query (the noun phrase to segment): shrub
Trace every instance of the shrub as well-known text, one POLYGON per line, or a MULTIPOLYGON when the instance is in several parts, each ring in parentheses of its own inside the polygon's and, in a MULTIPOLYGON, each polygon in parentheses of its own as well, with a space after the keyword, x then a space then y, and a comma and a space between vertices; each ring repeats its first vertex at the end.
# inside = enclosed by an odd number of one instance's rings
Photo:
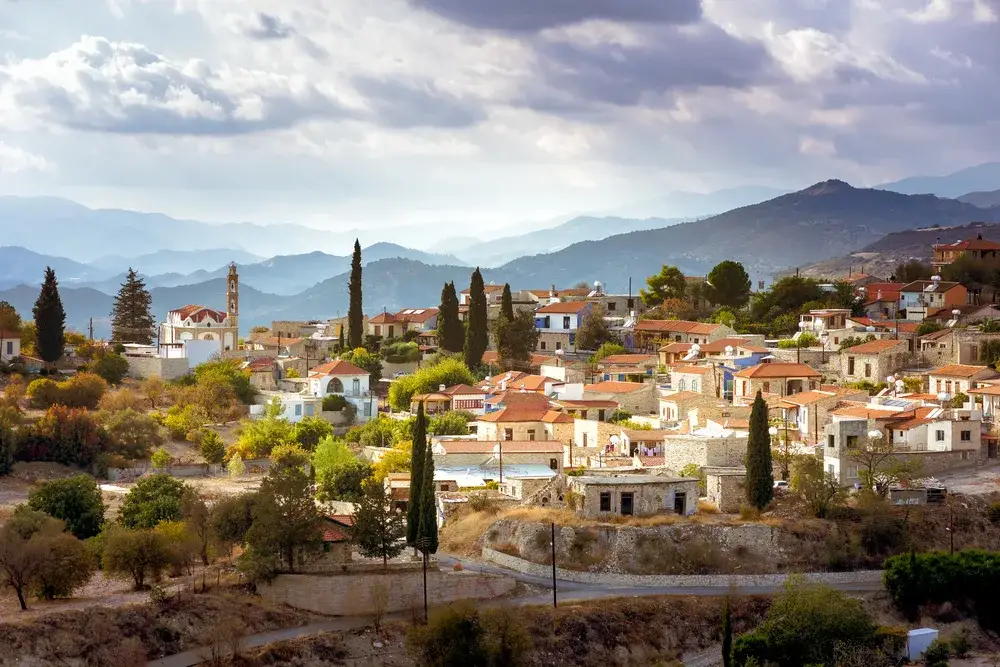
POLYGON ((760 510, 753 506, 746 503, 742 503, 739 510, 739 515, 742 521, 758 521, 761 515, 760 510))
POLYGON ((938 638, 928 646, 923 655, 923 661, 929 667, 947 667, 949 658, 951 657, 951 648, 949 643, 938 638))
POLYGON ((462 361, 452 358, 446 358, 435 364, 424 366, 415 373, 396 380, 391 384, 389 394, 389 402, 395 410, 409 410, 412 395, 426 393, 437 390, 440 385, 451 386, 457 384, 475 385, 476 379, 462 361))
POLYGON ((395 342, 383 347, 380 351, 382 358, 391 363, 400 364, 420 361, 422 357, 419 347, 415 342, 395 342))
POLYGON ((148 456, 151 449, 159 447, 163 442, 159 423, 152 417, 134 409, 128 408, 123 410, 110 413, 98 413, 103 425, 108 435, 109 445, 109 453, 120 455, 128 459, 142 459, 148 456))
POLYGON ((89 581, 95 569, 95 559, 83 542, 69 533, 61 533, 46 540, 47 550, 39 569, 36 591, 39 597, 51 600, 57 597, 67 597, 89 581))
POLYGON ((49 461, 67 465, 88 466, 106 449, 106 433, 99 426, 91 413, 81 409, 71 409, 61 405, 55 405, 48 410, 20 440, 17 458, 27 461, 49 461))
POLYGON ((105 508, 99 486, 93 478, 83 473, 67 478, 49 481, 44 483, 29 494, 28 506, 33 509, 65 522, 67 530, 80 539, 87 539, 98 534, 104 521, 105 508))
POLYGON ((407 633, 406 642, 409 649, 416 658, 418 663, 427 667, 466 667, 470 665, 479 665, 485 667, 518 667, 526 664, 527 654, 531 647, 530 636, 515 611, 502 609, 480 610, 466 602, 461 602, 432 613, 426 626, 414 626, 407 633))
POLYGON ((490 512, 495 513, 497 510, 496 503, 485 493, 473 493, 468 496, 468 505, 471 510, 477 512, 490 512))
POLYGON ((217 432, 205 429, 201 431, 199 435, 199 445, 201 454, 208 464, 219 464, 225 459, 226 447, 221 437, 217 432))
POLYGON ((176 405, 169 409, 164 420, 164 425, 168 430, 170 437, 175 440, 184 440, 189 432, 196 431, 209 422, 209 415, 202 407, 194 404, 190 404, 183 407, 176 405))
POLYGON ((127 375, 129 368, 127 360, 119 354, 105 354, 89 364, 88 369, 102 378, 109 384, 116 385, 121 383, 127 375))
POLYGON ((819 339, 813 334, 808 332, 804 332, 799 334, 796 339, 784 339, 779 341, 778 344, 779 349, 787 349, 806 348, 820 345, 819 344, 819 339))
POLYGON ((109 576, 133 582, 135 590, 142 590, 148 581, 159 581, 163 571, 170 563, 170 554, 164 537, 150 529, 132 529, 115 525, 108 529, 104 535, 104 549, 101 560, 104 572, 109 576))
POLYGON ((159 448, 151 455, 151 463, 154 468, 166 468, 172 463, 173 458, 169 452, 162 448, 159 448))
POLYGON ((217 379, 232 389, 234 395, 244 404, 252 404, 257 394, 256 388, 251 384, 249 372, 241 368, 240 360, 228 359, 227 360, 211 361, 196 366, 193 373, 197 385, 206 385, 212 378, 217 379))
POLYGON ((119 523, 128 528, 152 528, 162 521, 178 521, 182 518, 181 509, 181 500, 187 487, 181 482, 166 474, 159 473, 141 477, 124 498, 119 511, 119 523))
POLYGON ((44 378, 39 378, 31 382, 26 389, 26 394, 32 407, 43 409, 47 409, 59 401, 60 392, 58 383, 50 379, 44 378))
POLYGON ((294 426, 294 438, 302 447, 308 451, 315 450, 319 442, 325 437, 333 435, 333 428, 330 423, 318 417, 305 417, 294 426))
POLYGON ((624 409, 618 408, 611 414, 609 421, 613 423, 622 423, 630 421, 632 417, 632 413, 624 409))
POLYGON ((165 521, 158 524, 153 532, 162 539, 162 543, 167 555, 169 565, 171 569, 171 576, 179 576, 185 573, 190 574, 192 565, 198 555, 200 548, 199 540, 186 523, 181 521, 165 521))
POLYGON ((106 393, 101 399, 98 405, 98 409, 103 412, 109 413, 127 410, 130 409, 139 412, 144 412, 148 403, 147 399, 130 387, 126 386, 106 393))
POLYGON ((969 634, 968 629, 961 629, 956 635, 952 637, 949 643, 952 656, 959 658, 966 658, 972 649, 972 645, 969 634))
POLYGON ((326 470, 322 474, 317 467, 317 478, 321 480, 317 495, 318 499, 322 501, 334 501, 359 502, 363 494, 363 483, 374 475, 374 467, 366 462, 353 459, 351 461, 326 470))
POLYGON ((75 408, 96 409, 100 400, 107 391, 108 383, 100 376, 94 373, 84 372, 74 375, 58 385, 58 402, 68 407, 75 408))
POLYGON ((322 409, 324 411, 341 411, 350 404, 342 395, 332 394, 323 398, 322 409))
POLYGON ((994 501, 989 507, 987 511, 987 514, 989 521, 995 525, 1000 525, 1000 501, 994 501))

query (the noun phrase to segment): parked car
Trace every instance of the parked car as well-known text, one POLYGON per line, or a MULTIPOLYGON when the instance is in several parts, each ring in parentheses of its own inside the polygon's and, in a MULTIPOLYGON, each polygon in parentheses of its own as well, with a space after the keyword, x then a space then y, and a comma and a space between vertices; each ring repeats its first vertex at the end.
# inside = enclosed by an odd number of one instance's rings
POLYGON ((405 371, 399 371, 395 373, 394 372, 393 378, 395 379, 399 379, 406 376, 410 375, 411 374, 405 371))
POLYGON ((773 485, 773 489, 777 492, 782 493, 789 491, 789 483, 784 480, 776 480, 773 485))

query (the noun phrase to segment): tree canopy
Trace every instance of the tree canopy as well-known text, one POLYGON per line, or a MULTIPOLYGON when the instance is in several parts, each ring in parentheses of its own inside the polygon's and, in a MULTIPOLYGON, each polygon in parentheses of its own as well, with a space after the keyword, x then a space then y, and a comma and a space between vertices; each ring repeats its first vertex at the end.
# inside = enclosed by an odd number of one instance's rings
POLYGON ((451 353, 459 353, 463 352, 465 332, 463 323, 460 318, 458 298, 454 282, 447 282, 442 289, 437 329, 439 346, 444 350, 451 353))
POLYGON ((640 296, 645 304, 649 307, 656 307, 668 298, 683 299, 686 291, 686 282, 683 273, 675 266, 664 265, 659 273, 646 278, 647 289, 640 289, 640 296))
POLYGON ((43 283, 33 309, 33 316, 36 329, 35 344, 35 350, 42 360, 48 363, 54 363, 62 356, 65 343, 65 326, 66 314, 59 293, 55 273, 50 267, 46 267, 43 283))
POLYGON ((361 252, 360 241, 356 238, 352 258, 349 285, 349 302, 347 346, 353 349, 363 346, 364 336, 362 288, 362 273, 361 252))
POLYGON ((369 558, 382 558, 386 569, 388 560, 400 554, 406 546, 403 540, 407 532, 402 515, 392 507, 383 484, 369 479, 363 486, 363 492, 360 498, 355 512, 352 533, 353 540, 363 555, 369 558))
POLYGON ((767 404, 758 390, 751 409, 746 466, 746 482, 745 487, 747 504, 762 510, 773 500, 773 476, 767 404))
POLYGON ((477 368, 481 365, 483 356, 488 346, 488 323, 487 314, 488 306, 483 278, 478 266, 471 276, 468 318, 464 350, 465 366, 471 369, 477 368))
POLYGON ((151 309, 151 296, 144 282, 130 266, 125 280, 115 298, 112 313, 112 340, 117 343, 132 343, 148 345, 152 343, 154 332, 154 319, 151 309))
POLYGON ((540 333, 536 327, 532 313, 527 311, 519 311, 512 320, 502 313, 494 323, 494 333, 501 370, 519 370, 526 371, 531 367, 530 360, 537 346, 540 333))
POLYGON ((181 501, 187 487, 184 483, 164 473, 157 473, 141 477, 125 496, 119 511, 119 522, 124 526, 130 528, 153 528, 162 521, 181 521, 181 501))
POLYGON ((723 306, 734 308, 742 308, 749 300, 751 289, 751 282, 750 277, 741 263, 730 260, 725 260, 714 267, 708 275, 706 279, 710 287, 709 293, 712 303, 723 306))
POLYGON ((30 493, 28 504, 31 509, 43 512, 52 517, 64 521, 67 529, 79 539, 90 538, 100 533, 104 519, 105 507, 100 489, 94 479, 88 475, 80 474, 68 478, 53 480, 44 483, 30 493))
POLYGON ((458 384, 474 385, 477 381, 468 368, 461 360, 454 358, 444 358, 435 364, 425 365, 414 373, 395 380, 391 385, 389 391, 389 401, 394 410, 409 410, 412 396, 438 390, 440 385, 451 386, 458 384))

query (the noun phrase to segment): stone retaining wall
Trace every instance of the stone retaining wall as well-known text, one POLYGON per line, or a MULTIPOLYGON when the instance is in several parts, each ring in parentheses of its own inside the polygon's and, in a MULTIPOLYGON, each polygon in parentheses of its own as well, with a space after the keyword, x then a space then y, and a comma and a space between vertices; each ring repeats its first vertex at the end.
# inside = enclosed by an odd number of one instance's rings
MULTIPOLYGON (((328 615, 364 615, 373 613, 373 590, 383 589, 387 596, 385 612, 404 611, 423 607, 422 572, 390 572, 385 573, 332 575, 324 576, 299 574, 279 575, 270 584, 259 586, 258 591, 265 599, 274 604, 284 604, 300 609, 328 615)), ((511 593, 517 582, 510 577, 468 572, 452 572, 428 571, 427 576, 428 605, 434 606, 467 599, 491 599, 511 593)))
MULTIPOLYGON (((638 575, 594 573, 566 570, 556 567, 557 579, 588 584, 635 587, 716 587, 730 585, 738 587, 773 586, 783 584, 789 575, 783 574, 736 575, 638 575)), ((551 566, 534 563, 484 547, 482 551, 483 559, 501 567, 534 576, 551 577, 551 566)), ((883 573, 879 569, 849 572, 807 573, 803 576, 809 581, 832 584, 839 583, 881 583, 883 573)))

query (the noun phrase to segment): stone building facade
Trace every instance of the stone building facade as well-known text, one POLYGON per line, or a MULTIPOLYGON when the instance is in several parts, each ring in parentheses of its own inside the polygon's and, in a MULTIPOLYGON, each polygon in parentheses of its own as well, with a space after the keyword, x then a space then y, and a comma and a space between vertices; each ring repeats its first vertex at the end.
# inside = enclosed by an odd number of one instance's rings
POLYGON ((908 343, 904 340, 882 339, 860 344, 844 350, 840 355, 841 369, 841 377, 847 382, 869 381, 875 383, 884 382, 887 377, 906 365, 909 358, 908 343))
POLYGON ((612 515, 626 516, 630 515, 641 516, 664 513, 693 514, 697 505, 699 480, 695 478, 677 478, 648 475, 625 474, 620 475, 584 476, 568 478, 569 489, 578 495, 577 511, 585 517, 596 517, 612 515))
POLYGON ((737 513, 745 498, 745 485, 746 469, 742 467, 706 467, 702 470, 706 476, 706 492, 708 500, 717 506, 720 512, 727 513, 737 513))
POLYGON ((688 464, 694 464, 700 467, 713 466, 744 466, 747 449, 747 434, 733 431, 733 435, 722 437, 715 437, 691 435, 667 435, 664 440, 664 465, 669 469, 678 471, 688 464))

